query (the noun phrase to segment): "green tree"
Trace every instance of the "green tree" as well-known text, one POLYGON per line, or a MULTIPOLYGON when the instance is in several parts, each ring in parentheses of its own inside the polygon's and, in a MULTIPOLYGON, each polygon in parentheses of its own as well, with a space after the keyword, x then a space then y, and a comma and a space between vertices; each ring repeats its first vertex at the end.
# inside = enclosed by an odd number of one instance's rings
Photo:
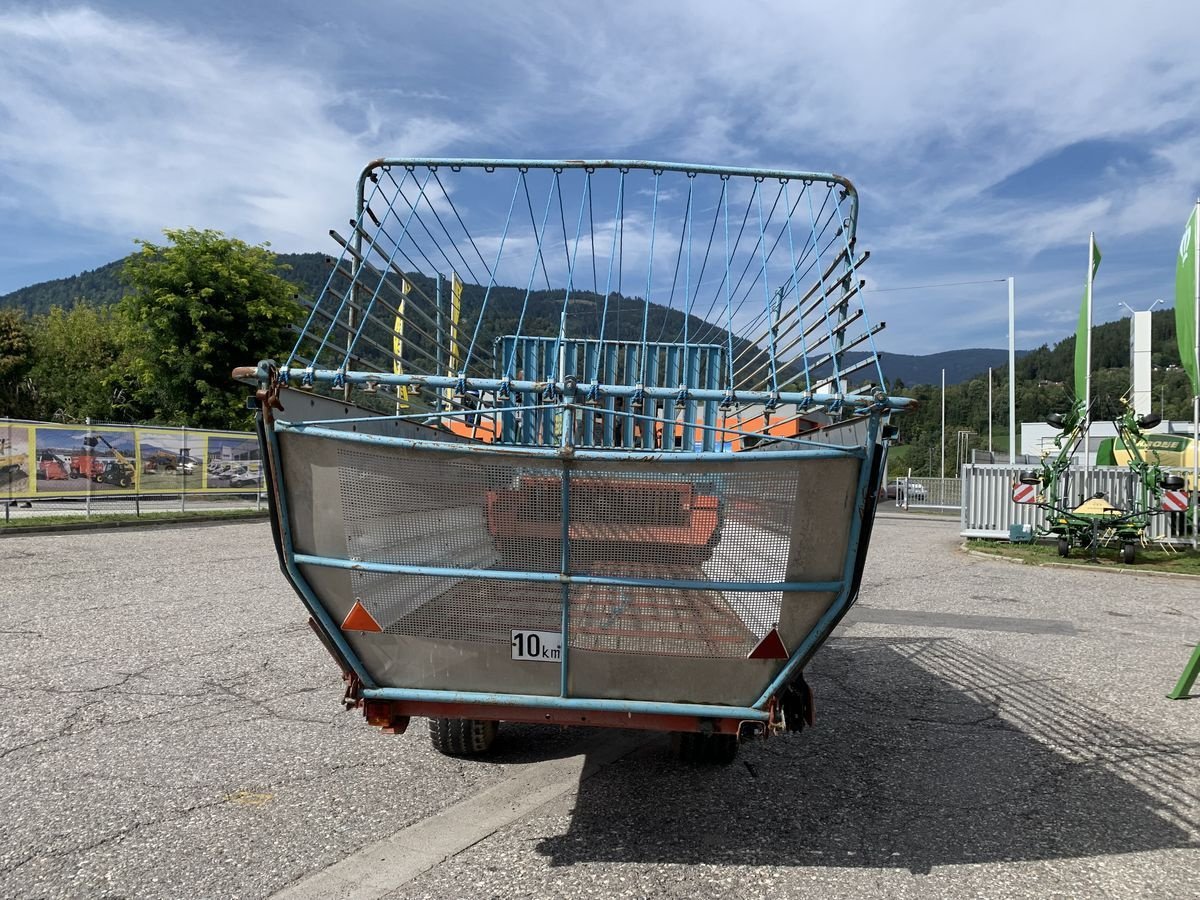
POLYGON ((28 415, 28 401, 25 379, 32 362, 32 344, 30 330, 24 316, 16 310, 0 310, 0 417, 20 417, 28 415))
POLYGON ((77 421, 89 417, 104 421, 127 421, 136 418, 139 411, 134 403, 126 374, 127 363, 123 327, 111 308, 81 300, 69 310, 54 305, 47 315, 35 317, 33 324, 34 361, 29 374, 29 385, 36 417, 42 419, 65 418, 77 421))
POLYGON ((130 347, 134 352, 131 369, 136 379, 135 396, 150 417, 165 423, 218 428, 247 428, 252 418, 244 407, 245 388, 231 379, 232 369, 283 353, 292 345, 291 326, 298 322, 302 311, 293 298, 297 288, 277 274, 278 262, 266 245, 252 246, 213 230, 165 230, 168 245, 139 241, 141 249, 127 259, 122 275, 130 290, 117 307, 129 330, 130 347))

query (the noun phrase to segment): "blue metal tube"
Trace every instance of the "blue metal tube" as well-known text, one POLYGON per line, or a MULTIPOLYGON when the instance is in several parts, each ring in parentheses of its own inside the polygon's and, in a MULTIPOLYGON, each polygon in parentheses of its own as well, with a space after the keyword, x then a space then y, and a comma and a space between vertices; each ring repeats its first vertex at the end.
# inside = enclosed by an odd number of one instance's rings
POLYGON ((837 174, 775 169, 761 169, 641 160, 536 160, 461 158, 381 158, 368 163, 359 179, 361 186, 375 168, 428 166, 437 167, 460 168, 593 169, 646 169, 689 173, 815 181, 840 184, 857 199, 857 192, 850 180, 837 174))
MULTIPOLYGON (((315 369, 291 368, 287 376, 298 384, 308 373, 314 382, 333 382, 336 376, 349 384, 389 384, 401 386, 423 386, 433 389, 456 388, 460 386, 459 378, 425 375, 315 369)), ((911 398, 870 396, 822 392, 812 393, 787 391, 774 395, 768 391, 739 391, 736 396, 740 403, 765 402, 774 398, 777 402, 819 406, 850 404, 873 408, 904 409, 916 404, 911 398)), ((497 392, 503 385, 517 391, 541 393, 549 386, 548 381, 514 380, 507 382, 501 379, 486 378, 465 378, 465 388, 482 392, 497 392)), ((717 387, 720 372, 715 372, 707 379, 709 386, 688 391, 693 399, 704 401, 721 401, 727 395, 717 387)), ((596 386, 601 397, 631 397, 639 391, 638 386, 602 384, 596 386)), ((677 395, 677 388, 649 385, 639 389, 647 396, 662 399, 677 395)), ((578 393, 586 395, 594 386, 590 383, 578 383, 578 393)), ((719 360, 710 359, 709 363, 719 365, 719 360)))
POLYGON ((662 715, 691 716, 705 718, 732 718, 750 721, 766 721, 769 714, 763 710, 749 707, 641 701, 559 697, 555 696, 448 691, 377 687, 363 690, 363 698, 370 700, 391 700, 421 702, 502 705, 552 709, 608 711, 662 715))
POLYGON ((284 555, 283 561, 309 612, 319 621, 327 634, 354 670, 362 684, 367 687, 375 687, 375 681, 366 670, 358 656, 347 642, 339 624, 332 619, 297 567, 297 558, 290 528, 288 507, 281 476, 282 462, 277 434, 270 429, 265 429, 271 445, 270 450, 276 464, 271 467, 276 494, 284 555))
MULTIPOLYGON (((784 687, 817 646, 827 637, 834 624, 844 613, 847 606, 853 599, 850 595, 861 533, 871 467, 868 461, 864 460, 860 471, 856 495, 856 502, 843 570, 842 588, 832 604, 820 618, 803 641, 790 655, 784 667, 755 703, 755 707, 765 706, 776 693, 784 687)), ((870 425, 867 446, 873 447, 878 437, 878 417, 873 417, 870 425)))
MULTIPOLYGON (((571 468, 569 464, 564 464, 562 470, 561 495, 561 527, 560 574, 562 578, 561 597, 561 630, 562 640, 560 656, 560 697, 568 697, 569 674, 570 614, 570 484, 571 468)), ((573 438, 573 409, 568 405, 563 412, 562 447, 570 448, 573 438)))
POLYGON ((557 572, 522 572, 509 570, 442 567, 360 561, 306 554, 294 554, 296 564, 382 574, 395 574, 445 578, 480 579, 606 586, 668 588, 730 592, 837 592, 845 586, 845 581, 795 582, 730 581, 712 581, 583 575, 557 572))
MULTIPOLYGON (((306 424, 276 421, 275 431, 320 437, 332 440, 396 448, 536 459, 557 459, 568 458, 580 461, 605 462, 674 462, 682 464, 697 462, 730 462, 735 457, 729 452, 700 452, 642 451, 628 453, 617 450, 581 450, 570 448, 501 445, 481 443, 457 443, 432 441, 350 432, 306 424)), ((862 447, 812 447, 796 450, 742 451, 735 456, 740 462, 758 459, 775 461, 856 458, 865 458, 866 450, 862 447)))

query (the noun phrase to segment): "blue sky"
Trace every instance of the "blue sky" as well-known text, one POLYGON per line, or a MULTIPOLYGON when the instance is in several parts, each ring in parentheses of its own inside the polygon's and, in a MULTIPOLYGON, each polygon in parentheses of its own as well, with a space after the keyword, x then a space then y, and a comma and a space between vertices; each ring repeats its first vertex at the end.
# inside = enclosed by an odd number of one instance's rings
POLYGON ((328 232, 352 213, 354 178, 369 158, 406 155, 547 158, 628 158, 831 171, 851 177, 861 193, 860 246, 868 247, 871 318, 888 321, 879 349, 912 354, 1007 343, 1007 287, 994 279, 1016 276, 1019 347, 1057 341, 1072 331, 1085 276, 1088 232, 1095 231, 1104 257, 1094 290, 1097 322, 1171 298, 1175 249, 1200 185, 1200 3, 1149 1, 1141 4, 944 2, 813 5, 794 2, 422 3, 315 2, 178 4, 127 2, 4 4, 0 21, 0 293, 103 264, 131 252, 134 238, 157 239, 163 227, 208 227, 283 251, 330 251, 328 232), (988 282, 917 290, 895 289, 957 282, 988 282))

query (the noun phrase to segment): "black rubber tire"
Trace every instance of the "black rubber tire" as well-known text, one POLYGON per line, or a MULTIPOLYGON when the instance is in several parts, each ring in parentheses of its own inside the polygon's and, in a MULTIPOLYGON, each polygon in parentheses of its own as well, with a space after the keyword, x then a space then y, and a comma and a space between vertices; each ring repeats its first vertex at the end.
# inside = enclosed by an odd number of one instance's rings
POLYGON ((1126 564, 1133 564, 1135 560, 1136 551, 1134 543, 1125 543, 1122 545, 1121 556, 1122 562, 1126 564))
POLYGON ((1070 548, 1070 542, 1065 538, 1059 538, 1057 548, 1058 556, 1065 558, 1069 556, 1070 548))
POLYGON ((498 729, 498 720, 459 719, 447 718, 430 718, 429 723, 429 734, 433 748, 444 755, 455 756, 468 756, 481 754, 487 752, 494 742, 498 729))
POLYGON ((672 748, 678 760, 689 765, 729 765, 735 760, 738 751, 739 741, 737 734, 703 734, 695 732, 675 732, 672 736, 672 748))

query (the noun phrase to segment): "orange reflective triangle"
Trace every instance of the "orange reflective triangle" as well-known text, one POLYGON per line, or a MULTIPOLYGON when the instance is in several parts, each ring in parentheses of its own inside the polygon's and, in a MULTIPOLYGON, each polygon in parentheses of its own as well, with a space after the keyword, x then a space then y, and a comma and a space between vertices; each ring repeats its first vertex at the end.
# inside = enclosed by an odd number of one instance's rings
POLYGON ((751 659, 787 659, 790 655, 779 634, 777 628, 773 628, 758 644, 751 652, 747 658, 751 659))
POLYGON ((382 628, 364 607, 356 600, 353 606, 345 618, 341 627, 343 631, 351 630, 363 632, 382 632, 382 628))

